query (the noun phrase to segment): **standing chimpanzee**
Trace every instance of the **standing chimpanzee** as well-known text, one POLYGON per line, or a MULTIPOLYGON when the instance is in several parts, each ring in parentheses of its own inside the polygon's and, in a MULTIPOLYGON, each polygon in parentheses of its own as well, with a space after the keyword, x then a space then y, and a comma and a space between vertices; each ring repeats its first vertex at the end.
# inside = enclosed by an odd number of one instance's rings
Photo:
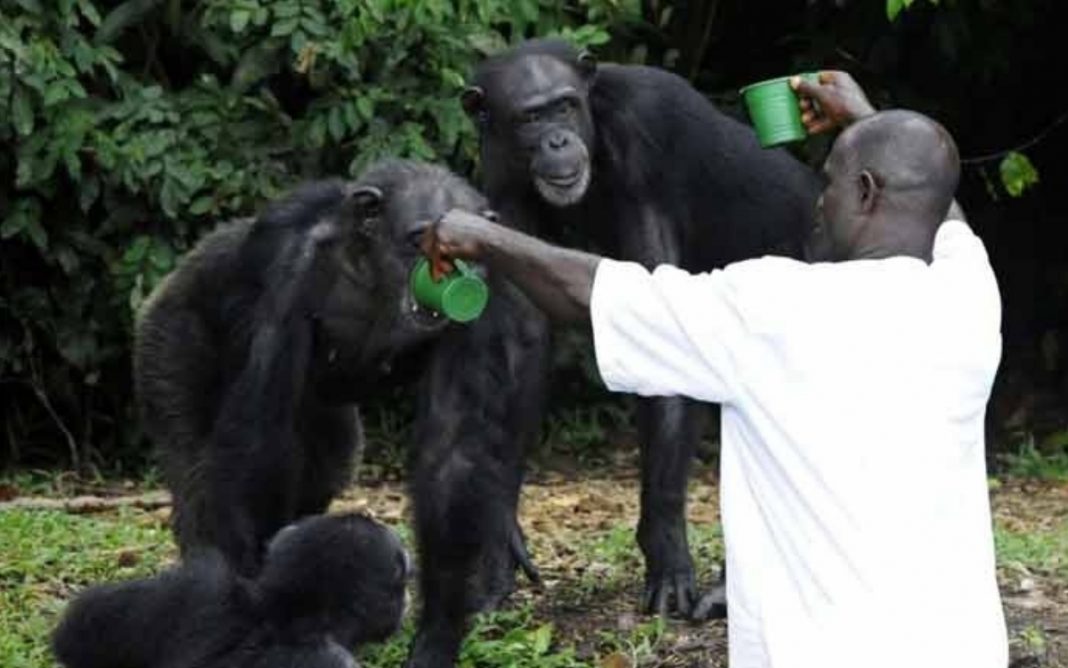
POLYGON ((439 166, 393 160, 373 166, 355 183, 321 181, 307 184, 273 205, 256 219, 233 222, 206 236, 149 298, 138 320, 135 354, 136 388, 147 431, 161 453, 165 479, 174 496, 174 530, 183 554, 203 544, 219 548, 243 575, 256 573, 266 541, 277 529, 301 516, 323 512, 348 481, 362 438, 355 402, 376 388, 376 383, 393 358, 450 333, 447 321, 415 306, 408 288, 409 271, 419 259, 418 240, 423 228, 454 206, 480 213, 486 200, 464 181, 439 166))
POLYGON ((241 578, 220 552, 210 549, 194 553, 180 566, 153 578, 96 586, 81 594, 69 607, 52 637, 54 655, 68 668, 359 668, 350 651, 362 643, 384 640, 398 629, 402 616, 410 561, 393 530, 360 514, 311 517, 281 530, 268 546, 262 570, 256 579, 241 578))
MULTIPOLYGON (((591 57, 558 40, 532 40, 480 64, 461 102, 478 125, 487 197, 504 222, 530 233, 555 236, 567 227, 583 232, 608 255, 647 265, 670 263, 692 271, 707 271, 735 261, 772 252, 799 256, 812 225, 819 184, 814 173, 783 151, 761 149, 751 129, 721 113, 681 78, 665 71, 641 66, 597 65, 591 57)), ((723 591, 697 602, 685 520, 686 485, 699 429, 695 404, 682 398, 643 399, 639 411, 642 448, 642 493, 638 540, 646 560, 644 608, 664 613, 672 605, 680 613, 704 616, 723 591)))

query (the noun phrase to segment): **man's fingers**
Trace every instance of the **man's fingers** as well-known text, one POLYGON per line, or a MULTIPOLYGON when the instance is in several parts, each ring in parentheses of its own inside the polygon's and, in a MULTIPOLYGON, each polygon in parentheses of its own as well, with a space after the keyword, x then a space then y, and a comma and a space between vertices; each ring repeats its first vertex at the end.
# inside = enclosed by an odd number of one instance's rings
POLYGON ((834 128, 835 124, 831 121, 825 118, 818 118, 810 123, 806 123, 806 131, 810 134, 820 134, 834 128))
POLYGON ((794 89, 798 95, 803 109, 816 109, 825 99, 829 95, 833 94, 827 85, 817 84, 799 77, 795 77, 791 82, 794 89))
POLYGON ((445 246, 438 236, 438 228, 440 223, 434 222, 424 233, 420 241, 420 250, 428 260, 431 277, 435 282, 453 270, 452 262, 448 258, 445 246))

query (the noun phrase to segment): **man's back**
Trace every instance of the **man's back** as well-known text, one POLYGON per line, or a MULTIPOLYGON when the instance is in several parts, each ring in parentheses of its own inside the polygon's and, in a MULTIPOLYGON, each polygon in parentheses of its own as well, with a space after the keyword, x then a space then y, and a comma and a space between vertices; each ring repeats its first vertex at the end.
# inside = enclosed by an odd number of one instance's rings
POLYGON ((768 257, 695 278, 665 267, 643 278, 626 265, 599 266, 592 307, 599 365, 608 386, 648 394, 685 394, 723 403, 722 512, 728 552, 731 667, 928 666, 1004 667, 1007 642, 996 586, 983 443, 983 414, 1000 355, 1000 306, 996 284, 981 244, 963 223, 946 223, 940 231, 932 265, 907 257, 810 266, 768 257), (649 313, 660 312, 659 325, 650 325, 649 313))

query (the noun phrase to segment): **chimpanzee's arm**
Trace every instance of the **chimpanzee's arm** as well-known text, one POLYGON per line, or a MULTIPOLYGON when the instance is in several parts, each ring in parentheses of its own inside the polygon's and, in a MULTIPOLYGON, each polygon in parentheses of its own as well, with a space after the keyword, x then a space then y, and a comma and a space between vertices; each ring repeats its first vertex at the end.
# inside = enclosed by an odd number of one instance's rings
POLYGON ((242 572, 255 568, 262 545, 258 544, 278 527, 271 525, 293 500, 284 497, 292 487, 281 478, 297 473, 289 460, 294 455, 294 418, 301 404, 307 367, 311 355, 312 331, 309 315, 314 309, 316 300, 327 288, 327 250, 336 237, 336 231, 325 222, 281 240, 271 265, 262 269, 266 282, 252 310, 248 325, 251 339, 242 369, 226 391, 213 429, 208 487, 209 532, 242 572))

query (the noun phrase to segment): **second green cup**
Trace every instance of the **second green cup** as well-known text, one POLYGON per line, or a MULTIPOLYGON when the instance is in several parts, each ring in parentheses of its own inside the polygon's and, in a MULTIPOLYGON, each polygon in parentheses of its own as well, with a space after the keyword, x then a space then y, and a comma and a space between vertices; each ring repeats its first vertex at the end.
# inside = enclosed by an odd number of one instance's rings
MULTIPOLYGON (((762 147, 768 148, 805 139, 807 134, 802 123, 798 97, 789 84, 791 77, 787 76, 754 83, 741 89, 751 119, 762 147)), ((813 82, 818 82, 818 73, 802 73, 800 77, 813 82)))
POLYGON ((460 260, 454 260, 456 270, 436 281, 431 277, 429 261, 424 257, 414 267, 410 276, 410 287, 416 302, 425 307, 441 313, 451 320, 463 323, 477 319, 485 308, 489 292, 487 285, 470 266, 460 260))

